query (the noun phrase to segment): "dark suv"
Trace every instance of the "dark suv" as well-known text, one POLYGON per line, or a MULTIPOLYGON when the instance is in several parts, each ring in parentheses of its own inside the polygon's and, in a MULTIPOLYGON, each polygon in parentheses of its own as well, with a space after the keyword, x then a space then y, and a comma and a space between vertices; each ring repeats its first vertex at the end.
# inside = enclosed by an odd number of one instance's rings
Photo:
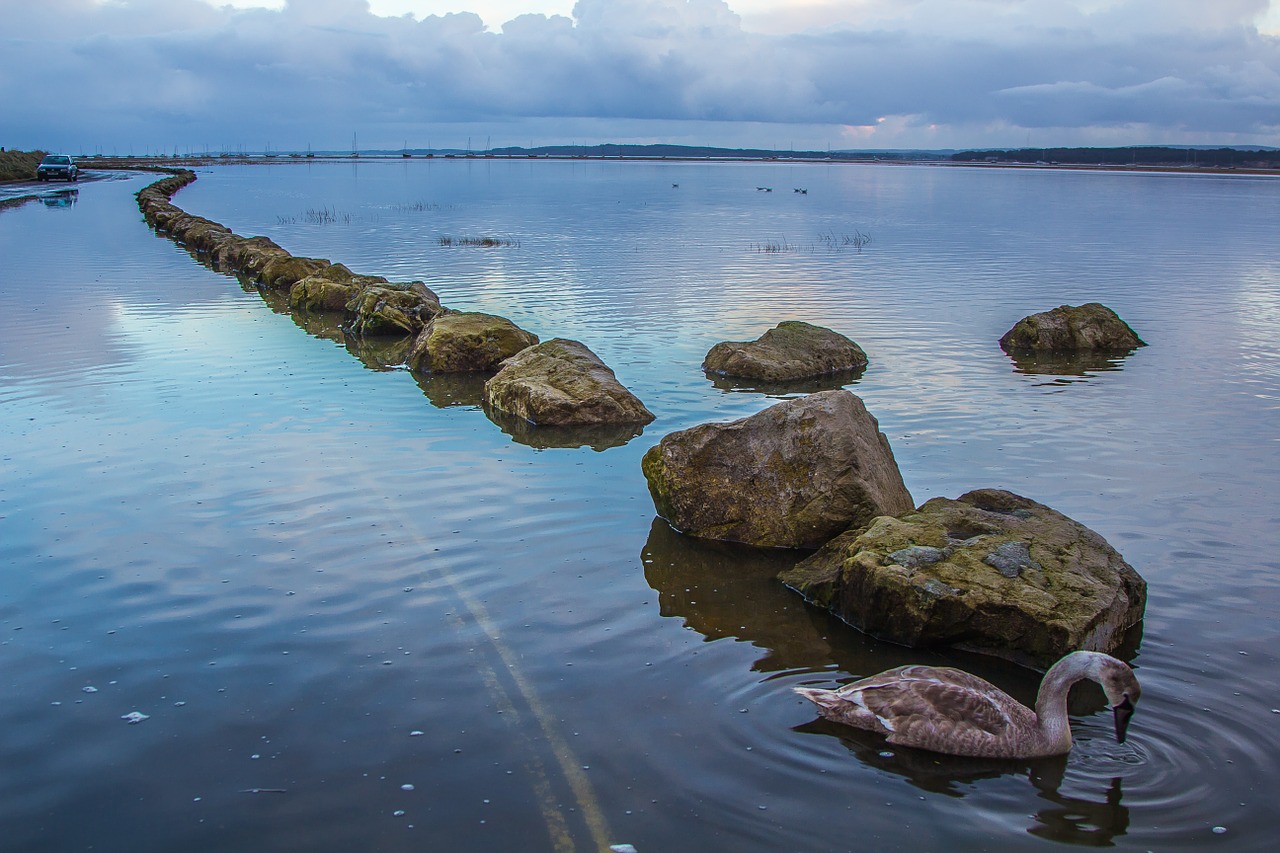
POLYGON ((68 155, 50 154, 44 157, 37 169, 37 178, 40 182, 57 178, 64 179, 70 182, 78 180, 79 170, 72 158, 68 155))

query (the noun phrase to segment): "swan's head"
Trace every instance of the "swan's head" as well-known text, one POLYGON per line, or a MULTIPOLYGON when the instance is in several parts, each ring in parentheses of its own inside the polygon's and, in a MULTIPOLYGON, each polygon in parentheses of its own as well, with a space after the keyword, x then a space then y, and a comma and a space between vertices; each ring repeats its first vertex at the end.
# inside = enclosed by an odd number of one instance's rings
POLYGON ((1099 665, 1097 669, 1097 678, 1103 689, 1114 715, 1116 738, 1119 743, 1124 743, 1128 726, 1136 705, 1141 695, 1141 689, 1137 679, 1131 668, 1123 662, 1109 656, 1099 655, 1099 665))

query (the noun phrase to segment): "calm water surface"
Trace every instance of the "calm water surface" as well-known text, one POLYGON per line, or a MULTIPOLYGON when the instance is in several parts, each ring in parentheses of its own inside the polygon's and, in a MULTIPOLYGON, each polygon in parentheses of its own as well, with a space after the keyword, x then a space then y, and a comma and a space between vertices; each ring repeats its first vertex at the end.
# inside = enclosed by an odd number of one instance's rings
POLYGON ((7 850, 595 850, 624 842, 653 851, 1003 850, 1112 845, 1133 850, 1265 849, 1280 826, 1272 801, 1280 776, 1280 508, 1280 182, 1260 178, 832 165, 417 161, 209 168, 174 200, 187 210, 362 272, 425 281, 450 307, 498 312, 544 337, 576 337, 597 352, 658 417, 639 437, 541 437, 491 423, 477 404, 476 383, 437 381, 394 368, 395 349, 348 350, 329 323, 293 316, 146 228, 131 196, 153 176, 82 183, 72 203, 36 202, 0 212, 0 825, 0 848, 7 850), (1135 660, 1145 693, 1125 746, 1114 744, 1099 692, 1075 696, 1076 747, 1067 759, 1001 765, 910 753, 818 721, 790 686, 836 683, 912 661, 964 665, 1029 700, 1039 677, 992 660, 882 645, 809 608, 771 578, 799 557, 689 541, 656 520, 638 462, 666 432, 758 412, 788 390, 717 387, 698 368, 712 343, 753 338, 785 318, 818 322, 855 338, 871 356, 869 371, 850 385, 880 420, 916 501, 1003 486, 1053 506, 1103 534, 1151 584, 1144 637, 1135 660), (995 341, 1025 313, 1092 300, 1108 303, 1151 345, 1124 359, 1056 368, 1012 363, 995 341), (497 250, 440 245, 444 237, 510 240, 497 250))

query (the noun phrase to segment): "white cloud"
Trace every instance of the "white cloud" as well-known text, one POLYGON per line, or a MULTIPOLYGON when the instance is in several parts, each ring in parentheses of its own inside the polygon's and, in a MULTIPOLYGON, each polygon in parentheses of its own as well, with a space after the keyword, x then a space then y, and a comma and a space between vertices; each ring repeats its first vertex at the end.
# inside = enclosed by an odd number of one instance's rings
POLYGON ((813 148, 847 135, 868 146, 1019 144, 1026 129, 1051 130, 1062 137, 1175 142, 1212 133, 1224 141, 1280 142, 1280 39, 1255 28, 1274 11, 1265 0, 854 0, 848 2, 745 0, 579 0, 565 17, 565 2, 433 0, 109 0, 2 0, 7 25, 0 42, 0 84, 6 92, 5 145, 71 148, 154 145, 343 148, 357 131, 363 145, 460 144, 465 127, 507 143, 566 141, 566 131, 590 128, 601 139, 650 136, 644 130, 697 137, 704 143, 779 145, 800 133, 813 148))

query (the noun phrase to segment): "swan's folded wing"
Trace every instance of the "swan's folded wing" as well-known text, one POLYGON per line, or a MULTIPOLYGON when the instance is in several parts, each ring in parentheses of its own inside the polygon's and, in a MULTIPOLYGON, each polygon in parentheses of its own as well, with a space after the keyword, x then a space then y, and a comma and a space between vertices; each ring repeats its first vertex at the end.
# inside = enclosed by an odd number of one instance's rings
POLYGON ((947 752, 985 752, 984 745, 992 744, 1004 735, 1012 723, 1012 709, 988 683, 973 676, 957 679, 939 675, 937 669, 918 674, 902 671, 895 680, 862 686, 859 699, 877 717, 887 723, 889 742, 947 752))

